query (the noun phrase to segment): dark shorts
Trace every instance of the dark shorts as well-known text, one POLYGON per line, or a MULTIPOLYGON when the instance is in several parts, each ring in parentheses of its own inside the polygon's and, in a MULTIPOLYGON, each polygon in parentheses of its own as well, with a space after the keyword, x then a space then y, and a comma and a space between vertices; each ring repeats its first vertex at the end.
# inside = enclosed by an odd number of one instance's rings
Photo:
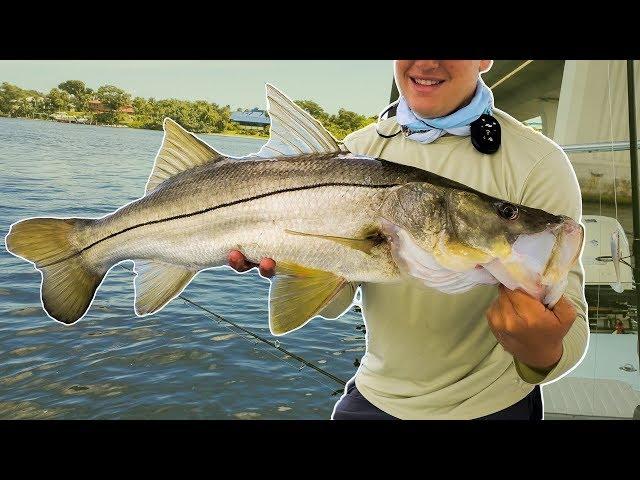
MULTIPOLYGON (((399 419, 381 410, 369 402, 356 388, 354 378, 347 383, 347 394, 337 402, 333 416, 333 420, 397 420, 399 419)), ((475 420, 542 420, 543 413, 543 409, 540 386, 536 385, 532 391, 525 397, 513 405, 495 413, 474 419, 475 420)))

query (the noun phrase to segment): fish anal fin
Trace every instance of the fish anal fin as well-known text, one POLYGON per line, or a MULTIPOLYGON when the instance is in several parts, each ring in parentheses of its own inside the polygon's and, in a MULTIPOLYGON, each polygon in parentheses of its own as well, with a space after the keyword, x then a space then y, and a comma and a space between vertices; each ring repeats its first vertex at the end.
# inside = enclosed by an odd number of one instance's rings
MULTIPOLYGON (((276 274, 273 278, 270 291, 269 312, 269 324, 272 335, 282 335, 300 328, 312 318, 320 314, 338 295, 345 286, 349 284, 345 279, 330 272, 315 269, 288 262, 278 261, 276 274)), ((326 313, 334 314, 333 309, 327 308, 326 313)))
POLYGON ((167 303, 180 294, 197 273, 182 266, 157 261, 143 260, 135 260, 135 270, 136 276, 134 281, 136 290, 135 311, 138 316, 152 314, 164 307, 167 303))

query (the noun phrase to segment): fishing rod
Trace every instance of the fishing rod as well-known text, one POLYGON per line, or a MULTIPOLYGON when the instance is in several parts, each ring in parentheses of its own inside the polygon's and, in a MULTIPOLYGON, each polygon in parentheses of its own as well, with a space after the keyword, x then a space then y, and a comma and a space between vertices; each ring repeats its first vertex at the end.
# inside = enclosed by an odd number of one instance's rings
MULTIPOLYGON (((613 257, 610 255, 605 255, 601 256, 598 256, 594 258, 596 261, 607 262, 613 262, 613 257)), ((633 269, 633 266, 629 263, 624 260, 633 256, 631 255, 628 256, 619 258, 620 263, 622 263, 628 266, 633 269)), ((635 280, 634 283, 635 285, 635 280)))
POLYGON ((206 312, 244 332, 256 339, 265 343, 299 361, 306 366, 308 366, 331 379, 344 386, 347 382, 328 372, 318 367, 314 364, 282 347, 278 344, 267 339, 227 319, 205 307, 202 306, 179 294, 178 298, 195 307, 206 312))
MULTIPOLYGON (((636 285, 640 282, 640 202, 638 162, 637 148, 630 148, 630 157, 632 198, 633 236, 634 278, 636 285)), ((627 94, 628 114, 629 144, 637 146, 636 108, 635 91, 635 83, 634 60, 627 60, 626 64, 627 68, 627 94)), ((640 362, 640 289, 636 287, 636 303, 637 351, 638 357, 640 362)))
MULTIPOLYGON (((200 305, 181 294, 176 297, 184 301, 187 304, 203 311, 213 316, 220 321, 226 322, 241 331, 262 342, 267 344, 300 362, 305 366, 307 366, 313 369, 343 386, 348 382, 319 367, 300 356, 280 346, 278 341, 273 342, 226 318, 207 308, 200 305)), ((133 270, 122 265, 118 265, 123 269, 130 273, 134 273, 133 270)), ((336 390, 332 393, 335 394, 336 390)))

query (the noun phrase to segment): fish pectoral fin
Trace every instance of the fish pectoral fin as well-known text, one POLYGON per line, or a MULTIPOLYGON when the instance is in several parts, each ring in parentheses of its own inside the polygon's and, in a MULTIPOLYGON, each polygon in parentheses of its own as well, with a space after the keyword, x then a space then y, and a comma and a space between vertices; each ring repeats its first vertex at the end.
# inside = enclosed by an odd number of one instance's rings
POLYGON ((154 313, 162 308, 171 300, 180 294, 197 273, 182 266, 157 261, 143 260, 136 260, 134 271, 136 275, 134 280, 136 293, 135 308, 136 315, 141 316, 154 313))
MULTIPOLYGON (((338 294, 350 283, 343 278, 332 273, 302 266, 297 264, 279 261, 277 265, 276 275, 272 280, 270 291, 269 314, 269 324, 272 335, 283 335, 302 326, 312 318, 323 313, 333 314, 337 313, 331 304, 335 300, 339 303, 344 304, 349 292, 343 296, 338 294)), ((341 305, 337 305, 338 310, 341 305)))
POLYGON ((365 233, 363 237, 359 238, 351 238, 318 234, 314 234, 294 231, 286 228, 284 232, 295 235, 307 236, 330 240, 335 242, 363 252, 369 254, 374 246, 378 245, 387 239, 377 230, 371 230, 365 233))
POLYGON ((153 169, 146 186, 145 192, 150 192, 167 179, 182 172, 200 165, 221 160, 225 158, 222 154, 183 128, 177 123, 169 118, 165 118, 163 123, 164 133, 163 143, 156 157, 153 169))

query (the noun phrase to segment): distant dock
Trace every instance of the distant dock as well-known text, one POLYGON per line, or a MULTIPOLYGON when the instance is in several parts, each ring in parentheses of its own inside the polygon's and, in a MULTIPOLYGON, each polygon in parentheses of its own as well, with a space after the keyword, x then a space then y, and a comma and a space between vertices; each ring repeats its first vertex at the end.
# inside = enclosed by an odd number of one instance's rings
POLYGON ((65 123, 72 123, 85 124, 90 123, 88 118, 84 117, 75 117, 62 112, 59 112, 49 115, 49 118, 58 122, 65 123))

